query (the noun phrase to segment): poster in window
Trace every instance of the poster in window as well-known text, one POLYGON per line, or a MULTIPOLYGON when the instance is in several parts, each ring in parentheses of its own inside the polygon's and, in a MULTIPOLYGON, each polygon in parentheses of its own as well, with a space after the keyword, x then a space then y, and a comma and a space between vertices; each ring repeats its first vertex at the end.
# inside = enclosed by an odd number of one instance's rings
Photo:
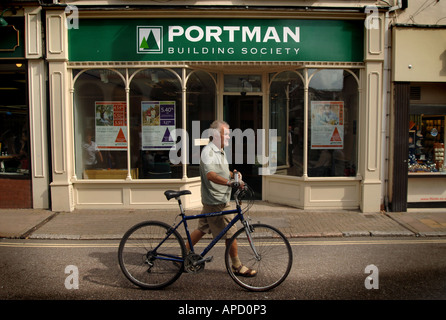
POLYGON ((311 101, 311 149, 343 149, 344 145, 344 105, 343 101, 311 101))
POLYGON ((176 120, 175 117, 175 101, 143 101, 141 104, 142 142, 142 150, 168 150, 175 146, 175 142, 171 134, 175 129, 176 120))
POLYGON ((127 111, 126 102, 112 101, 99 101, 95 103, 95 121, 96 143, 100 150, 127 150, 127 126, 126 113, 127 111))

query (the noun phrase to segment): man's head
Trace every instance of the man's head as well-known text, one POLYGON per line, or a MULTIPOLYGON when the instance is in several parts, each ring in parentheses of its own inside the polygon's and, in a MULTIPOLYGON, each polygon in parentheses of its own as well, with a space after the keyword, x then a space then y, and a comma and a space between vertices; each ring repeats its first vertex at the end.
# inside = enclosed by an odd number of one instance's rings
POLYGON ((210 129, 210 136, 211 140, 217 147, 222 148, 226 147, 228 144, 230 138, 230 134, 229 125, 224 121, 220 120, 216 120, 211 124, 210 129))

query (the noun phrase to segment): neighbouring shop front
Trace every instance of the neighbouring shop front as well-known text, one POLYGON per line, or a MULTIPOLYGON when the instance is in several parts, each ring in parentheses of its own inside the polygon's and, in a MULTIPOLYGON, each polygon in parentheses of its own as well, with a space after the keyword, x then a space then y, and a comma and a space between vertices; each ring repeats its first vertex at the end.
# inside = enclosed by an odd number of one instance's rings
POLYGON ((7 2, 1 4, 0 27, 0 142, 1 149, 0 158, 0 208, 41 208, 46 209, 50 206, 49 183, 49 167, 47 125, 47 117, 45 64, 43 50, 41 8, 38 2, 28 1, 19 5, 13 6, 7 2))
POLYGON ((364 211, 379 211, 381 198, 380 174, 382 65, 384 57, 381 26, 370 31, 364 28, 365 15, 361 13, 342 13, 338 17, 321 15, 309 20, 297 12, 285 19, 271 12, 247 19, 240 11, 230 18, 226 15, 207 13, 204 18, 193 13, 176 12, 162 18, 148 11, 121 15, 79 11, 79 27, 68 29, 63 25, 64 11, 47 11, 49 54, 50 101, 52 117, 53 162, 52 203, 53 210, 70 210, 82 208, 163 208, 173 205, 165 200, 162 193, 167 189, 189 189, 193 193, 185 199, 186 208, 201 205, 199 167, 200 150, 208 141, 206 131, 213 120, 222 119, 228 122, 233 132, 232 147, 229 157, 232 167, 241 171, 245 180, 254 188, 258 199, 305 208, 359 208, 364 211))
POLYGON ((394 102, 395 132, 394 152, 395 156, 393 180, 393 199, 392 206, 394 211, 405 211, 409 208, 446 208, 446 174, 444 157, 446 102, 446 72, 445 68, 446 54, 445 48, 446 30, 445 26, 437 26, 396 25, 393 29, 394 62, 393 73, 395 96, 394 102), (430 50, 425 50, 427 45, 430 50), (405 54, 410 50, 410 55, 405 54))
POLYGON ((17 12, 13 15, 5 15, 13 10, 2 10, 4 17, 0 29, 0 96, 0 147, 1 151, 0 158, 0 208, 32 208, 31 177, 30 173, 29 116, 27 64, 25 58, 24 39, 24 17, 16 17, 17 12))

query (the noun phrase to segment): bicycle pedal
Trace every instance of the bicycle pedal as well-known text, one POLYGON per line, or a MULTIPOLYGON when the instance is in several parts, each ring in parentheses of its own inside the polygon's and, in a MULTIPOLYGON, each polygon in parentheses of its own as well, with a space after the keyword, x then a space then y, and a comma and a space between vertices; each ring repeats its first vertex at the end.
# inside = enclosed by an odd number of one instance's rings
POLYGON ((205 262, 207 263, 212 261, 213 260, 213 256, 209 256, 209 257, 204 258, 198 261, 198 263, 202 263, 205 262))

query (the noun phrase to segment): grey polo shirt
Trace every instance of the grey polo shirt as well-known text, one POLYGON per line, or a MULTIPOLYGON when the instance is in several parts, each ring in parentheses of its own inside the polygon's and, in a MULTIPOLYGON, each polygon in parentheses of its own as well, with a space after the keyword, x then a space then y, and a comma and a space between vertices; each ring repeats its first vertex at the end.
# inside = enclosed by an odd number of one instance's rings
POLYGON ((218 175, 228 179, 230 179, 230 172, 229 167, 224 150, 220 150, 214 143, 211 142, 202 149, 200 164, 201 188, 202 203, 208 205, 225 204, 230 202, 231 188, 225 185, 217 184, 208 180, 206 176, 209 172, 214 172, 218 175))

